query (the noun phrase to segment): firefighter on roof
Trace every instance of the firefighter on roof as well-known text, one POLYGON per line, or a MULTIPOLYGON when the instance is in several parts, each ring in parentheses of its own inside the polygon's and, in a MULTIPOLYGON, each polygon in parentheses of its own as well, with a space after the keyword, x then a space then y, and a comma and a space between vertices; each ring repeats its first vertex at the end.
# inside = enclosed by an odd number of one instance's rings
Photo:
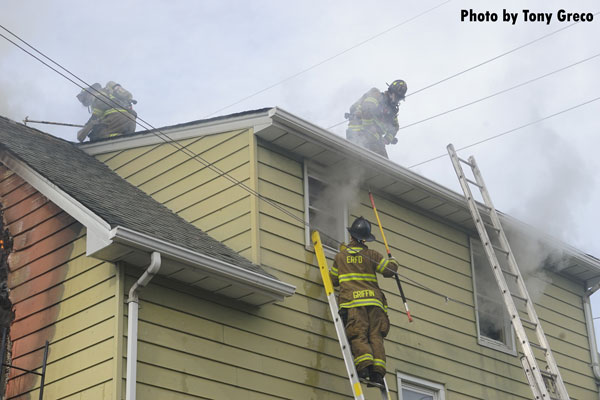
POLYGON ((86 89, 82 90, 77 96, 78 100, 85 106, 89 108, 92 114, 90 118, 83 128, 77 133, 77 138, 81 143, 87 136, 92 141, 134 132, 136 127, 136 121, 137 114, 133 109, 133 105, 138 102, 132 98, 132 94, 117 83, 110 81, 103 89, 100 84, 96 83, 86 89))
POLYGON ((333 266, 330 272, 332 282, 334 286, 340 286, 339 295, 340 314, 343 320, 359 377, 381 385, 386 372, 386 361, 383 340, 391 328, 387 314, 387 302, 383 293, 378 285, 376 273, 380 273, 385 277, 392 277, 399 267, 395 260, 386 258, 376 251, 367 248, 365 243, 376 239, 371 233, 371 224, 362 217, 358 217, 348 229, 352 238, 348 246, 339 252, 335 257, 333 266))
POLYGON ((397 116, 400 100, 404 100, 407 89, 406 83, 402 80, 396 80, 391 83, 385 92, 381 92, 376 88, 372 88, 350 107, 350 112, 345 115, 349 119, 349 123, 346 133, 347 139, 378 154, 388 158, 385 146, 391 144, 397 143, 396 134, 399 127, 397 116))

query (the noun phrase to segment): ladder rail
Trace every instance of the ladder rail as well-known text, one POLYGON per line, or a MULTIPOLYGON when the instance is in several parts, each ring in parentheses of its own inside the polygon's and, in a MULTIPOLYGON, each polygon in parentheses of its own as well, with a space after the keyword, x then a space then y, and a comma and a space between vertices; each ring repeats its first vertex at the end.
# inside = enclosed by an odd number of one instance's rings
POLYGON ((471 214, 479 235, 487 257, 500 290, 514 329, 526 359, 523 363, 523 367, 535 397, 549 399, 551 398, 524 327, 520 317, 511 292, 506 282, 504 274, 495 252, 480 212, 469 185, 471 183, 478 187, 482 195, 486 208, 489 212, 491 220, 499 239, 502 250, 506 253, 511 272, 516 278, 519 295, 525 299, 528 317, 533 320, 538 341, 546 350, 545 353, 546 361, 552 373, 556 376, 555 385, 562 399, 569 399, 563 382, 545 336, 521 274, 509 244, 478 167, 473 156, 467 161, 458 157, 451 143, 448 147, 448 152, 457 175, 471 214), (477 182, 466 178, 462 167, 461 162, 470 166, 477 182))
POLYGON ((365 400, 361 385, 355 368, 353 359, 350 350, 350 346, 345 334, 345 330, 338 312, 337 301, 336 301, 332 283, 329 275, 329 271, 324 253, 320 236, 318 231, 313 231, 312 236, 313 245, 319 266, 329 305, 337 336, 339 341, 343 356, 345 365, 352 389, 355 400, 365 400))
MULTIPOLYGON (((311 236, 320 271, 329 305, 329 307, 342 353, 355 400, 365 400, 364 394, 354 363, 349 342, 345 333, 345 328, 338 311, 338 307, 331 279, 329 275, 329 270, 318 230, 313 232, 311 236)), ((382 400, 391 400, 389 389, 386 380, 384 376, 384 388, 380 388, 382 400)))
POLYGON ((517 285, 520 291, 520 295, 528 300, 526 302, 527 313, 530 318, 536 325, 535 330, 539 345, 545 349, 545 355, 550 372, 556 377, 556 387, 563 399, 568 397, 564 383, 551 350, 546 336, 544 333, 532 300, 529 295, 516 260, 512 251, 510 245, 500 221, 499 216, 492 202, 491 197, 484 182, 483 177, 473 156, 470 156, 469 159, 475 179, 483 198, 485 205, 490 209, 490 217, 494 226, 498 231, 498 236, 501 246, 507 253, 509 265, 513 273, 518 274, 517 285))

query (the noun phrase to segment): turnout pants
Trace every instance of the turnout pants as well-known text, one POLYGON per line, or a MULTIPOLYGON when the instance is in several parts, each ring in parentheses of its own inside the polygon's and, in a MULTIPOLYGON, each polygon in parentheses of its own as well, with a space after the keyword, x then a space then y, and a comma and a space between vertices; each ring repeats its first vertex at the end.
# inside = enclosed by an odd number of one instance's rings
POLYGON ((134 132, 136 127, 136 121, 137 113, 130 109, 129 111, 115 112, 105 116, 94 127, 89 135, 91 141, 102 139, 123 134, 129 134, 134 132))
POLYGON ((347 320, 345 325, 347 337, 350 343, 355 364, 358 371, 372 365, 375 372, 385 375, 386 369, 384 342, 384 338, 388 334, 390 327, 388 316, 380 307, 374 306, 365 306, 361 307, 348 308, 347 320))
POLYGON ((347 130, 346 135, 347 139, 352 142, 358 145, 374 152, 386 158, 389 158, 383 140, 376 137, 374 133, 369 132, 365 131, 355 131, 347 130))

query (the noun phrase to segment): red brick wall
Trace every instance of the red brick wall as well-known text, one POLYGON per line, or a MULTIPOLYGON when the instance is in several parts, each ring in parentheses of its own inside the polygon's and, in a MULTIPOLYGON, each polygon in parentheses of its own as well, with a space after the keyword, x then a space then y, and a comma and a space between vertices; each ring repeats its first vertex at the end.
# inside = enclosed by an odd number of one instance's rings
MULTIPOLYGON (((73 248, 73 242, 83 234, 84 230, 81 225, 22 179, 0 163, 0 201, 3 211, 3 223, 12 238, 12 251, 8 258, 8 285, 10 289, 10 299, 13 303, 14 317, 10 329, 10 337, 12 344, 12 364, 25 369, 41 371, 44 344, 46 340, 52 342, 54 327, 60 309, 59 305, 63 292, 62 285, 66 272, 66 268, 57 268, 69 261, 73 248)), ((10 374, 6 392, 8 398, 24 394, 39 384, 39 377, 13 369, 10 374)))

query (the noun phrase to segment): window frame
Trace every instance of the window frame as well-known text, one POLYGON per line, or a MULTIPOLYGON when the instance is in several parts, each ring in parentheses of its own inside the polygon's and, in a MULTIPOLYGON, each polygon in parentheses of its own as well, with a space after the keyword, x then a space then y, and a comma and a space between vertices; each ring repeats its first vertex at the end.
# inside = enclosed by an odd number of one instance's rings
POLYGON ((433 397, 433 400, 445 400, 445 388, 443 384, 433 382, 396 371, 397 379, 398 399, 403 400, 402 389, 417 390, 427 391, 431 393, 424 393, 433 397))
MULTIPOLYGON (((312 178, 327 186, 331 186, 333 185, 328 177, 324 168, 313 162, 306 160, 304 162, 304 198, 305 242, 305 249, 312 252, 314 248, 311 237, 310 216, 310 201, 309 178, 312 178)), ((346 202, 338 211, 337 219, 341 220, 341 225, 337 228, 339 237, 335 238, 347 244, 348 234, 346 229, 348 222, 348 205, 346 202)), ((340 249, 335 249, 323 243, 323 248, 326 255, 330 257, 334 257, 340 249)))
MULTIPOLYGON (((471 265, 473 284, 473 291, 475 310, 477 337, 478 344, 482 346, 486 347, 515 356, 517 355, 515 337, 515 333, 512 325, 509 320, 508 323, 505 327, 505 332, 510 336, 506 343, 481 335, 479 310, 475 260, 475 244, 480 247, 482 252, 481 256, 487 261, 485 250, 479 239, 470 236, 470 249, 471 265)), ((501 302, 502 309, 505 310, 504 302, 501 302)), ((501 296, 499 287, 497 293, 501 296)), ((487 267, 491 268, 488 263, 487 267)))

